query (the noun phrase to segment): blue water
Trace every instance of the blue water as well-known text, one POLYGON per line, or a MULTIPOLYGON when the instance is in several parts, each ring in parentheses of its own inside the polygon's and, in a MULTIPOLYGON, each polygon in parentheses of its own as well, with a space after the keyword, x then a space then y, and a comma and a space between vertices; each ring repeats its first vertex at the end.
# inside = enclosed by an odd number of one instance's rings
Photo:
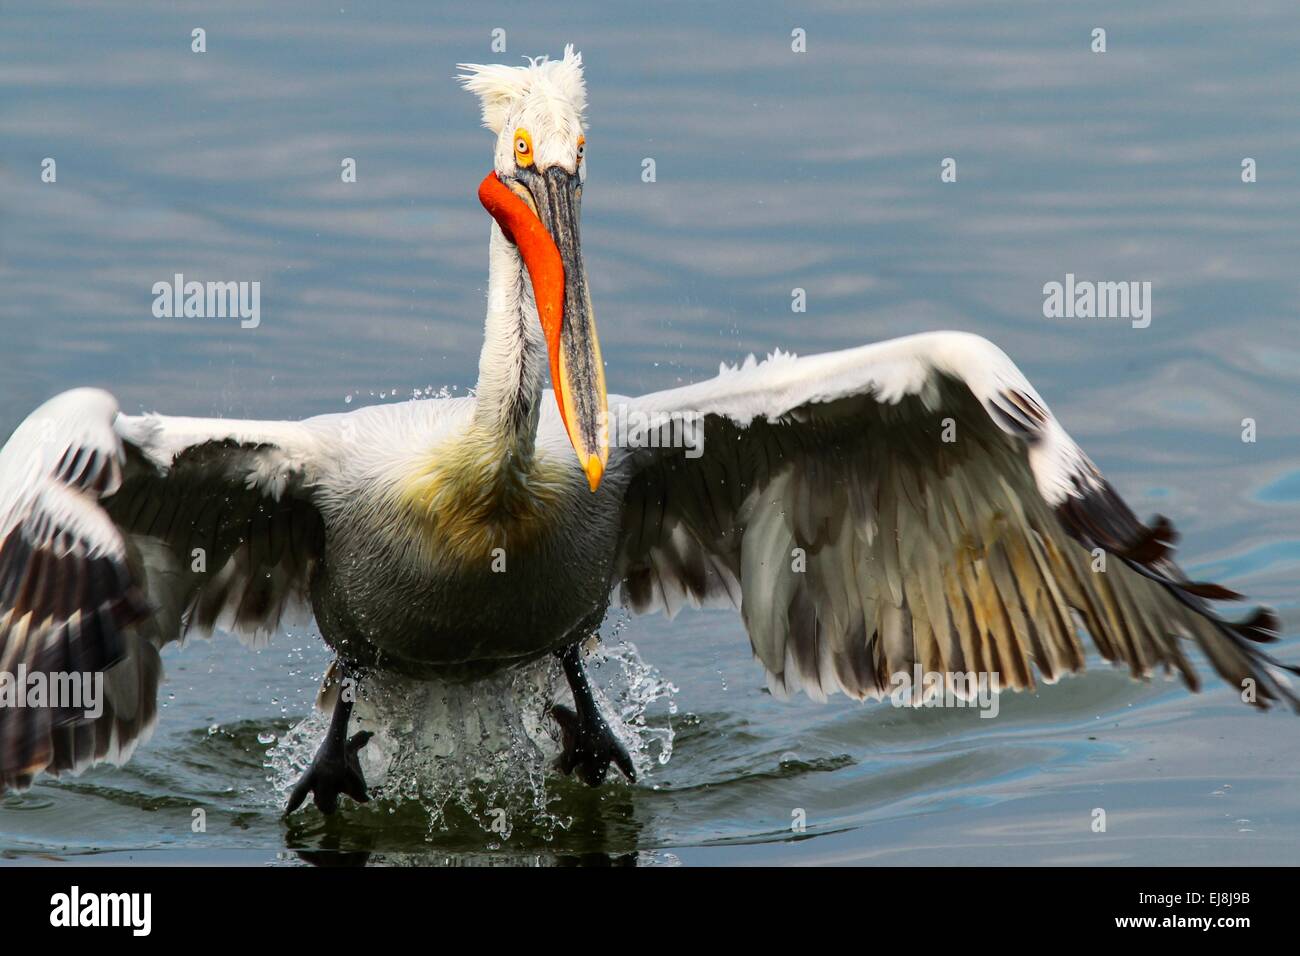
MULTIPOLYGON (((714 374, 719 363, 781 347, 805 354, 937 327, 973 330, 1003 345, 1137 512, 1174 516, 1189 569, 1280 607, 1288 636, 1278 654, 1295 663, 1300 552, 1300 340, 1296 335, 1300 250, 1300 18, 1290 3, 729 4, 251 3, 8 3, 0 19, 0 435, 46 397, 77 383, 108 387, 128 410, 248 417, 297 417, 474 384, 482 328, 488 222, 474 195, 492 154, 472 99, 452 81, 456 63, 582 49, 590 92, 583 240, 611 391, 634 395, 714 374), (262 323, 152 317, 152 285, 179 272, 190 278, 261 281, 262 323), (1043 285, 1065 278, 1152 282, 1152 323, 1043 317, 1043 285), (358 182, 340 182, 342 158, 357 159, 358 182), (1094 27, 1107 29, 1107 53, 1089 51, 1094 27), (791 313, 792 289, 806 289, 808 312, 791 313), (940 161, 956 159, 957 182, 940 182, 940 161), (206 29, 207 53, 190 52, 193 28, 206 29), (56 159, 57 183, 40 182, 43 158, 56 159), (791 52, 793 28, 807 30, 807 53, 791 52), (1244 157, 1257 161, 1258 182, 1240 181, 1244 157), (495 27, 506 29, 507 53, 489 49, 495 27), (642 182, 643 159, 655 159, 656 182, 642 182)), ((1000 717, 770 698, 733 614, 635 619, 621 633, 678 689, 674 756, 639 785, 592 793, 557 783, 570 828, 498 841, 472 823, 431 834, 401 813, 356 814, 343 829, 279 819, 258 734, 281 733, 307 712, 326 653, 309 635, 282 637, 256 652, 225 636, 168 649, 162 723, 131 763, 0 799, 0 853, 5 858, 289 862, 360 849, 388 862, 549 862, 1210 863, 1295 863, 1300 839, 1296 718, 1251 713, 1216 683, 1194 697, 1175 684, 1136 685, 1094 660, 1089 675, 1004 700, 1000 717), (195 806, 213 821, 200 839, 189 828, 195 806), (1089 827, 1097 807, 1108 810, 1107 833, 1089 827), (807 833, 791 834, 794 810, 807 813, 807 833)))

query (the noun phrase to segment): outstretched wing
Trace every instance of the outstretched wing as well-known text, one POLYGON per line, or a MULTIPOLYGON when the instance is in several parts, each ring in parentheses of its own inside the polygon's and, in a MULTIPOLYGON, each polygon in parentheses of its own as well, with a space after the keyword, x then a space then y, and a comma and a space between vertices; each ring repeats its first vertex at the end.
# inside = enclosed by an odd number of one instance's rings
POLYGON ((319 436, 308 425, 121 415, 111 394, 80 388, 57 396, 30 414, 0 451, 0 700, 7 674, 12 693, 23 694, 30 706, 0 708, 0 791, 26 785, 38 771, 76 772, 101 759, 120 763, 153 724, 161 669, 158 648, 192 630, 206 632, 217 626, 248 636, 272 632, 287 607, 302 602, 323 543, 322 521, 310 498, 314 463, 323 459, 319 436), (33 675, 43 675, 50 689, 61 680, 65 695, 31 706, 33 675), (102 699, 68 701, 69 675, 85 675, 83 699, 93 695, 95 675, 102 675, 102 699))
POLYGON ((1048 682, 1085 666, 1078 624, 1087 630, 1103 656, 1142 678, 1158 668, 1178 671, 1193 690, 1199 685, 1181 642, 1193 640, 1224 679, 1242 688, 1251 679, 1257 704, 1283 699, 1300 708, 1279 668, 1257 645, 1278 638, 1274 612, 1261 608, 1239 623, 1218 617, 1208 601, 1240 597, 1221 587, 1189 581, 1172 560, 1173 529, 1163 517, 1143 526, 1063 429, 1016 366, 990 342, 969 334, 942 331, 804 359, 781 355, 724 372, 714 380, 615 404, 617 436, 627 444, 612 465, 630 475, 615 583, 632 609, 674 612, 685 603, 737 605, 775 694, 802 689, 818 699, 839 690, 855 697, 881 697, 898 674, 996 674, 1001 687, 1032 687, 1035 668, 1048 682))

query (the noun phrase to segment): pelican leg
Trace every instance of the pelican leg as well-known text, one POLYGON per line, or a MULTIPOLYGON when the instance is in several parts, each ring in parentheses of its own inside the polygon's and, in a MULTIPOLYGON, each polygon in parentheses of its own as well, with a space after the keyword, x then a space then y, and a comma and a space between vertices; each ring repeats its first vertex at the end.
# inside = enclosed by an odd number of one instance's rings
POLYGON ((581 661, 581 643, 576 643, 558 652, 574 701, 574 710, 557 704, 550 711, 560 727, 563 740, 563 748, 558 767, 566 775, 576 771, 579 779, 591 786, 599 786, 605 778, 612 761, 630 782, 636 782, 634 767, 627 751, 601 716, 581 661))
POLYGON ((325 814, 332 814, 337 809, 340 794, 345 794, 360 802, 368 802, 369 798, 359 763, 358 752, 368 741, 372 735, 369 731, 358 732, 348 739, 346 734, 354 702, 340 692, 334 706, 329 729, 310 766, 295 787, 286 806, 286 815, 294 812, 304 801, 308 792, 312 792, 314 804, 325 814))

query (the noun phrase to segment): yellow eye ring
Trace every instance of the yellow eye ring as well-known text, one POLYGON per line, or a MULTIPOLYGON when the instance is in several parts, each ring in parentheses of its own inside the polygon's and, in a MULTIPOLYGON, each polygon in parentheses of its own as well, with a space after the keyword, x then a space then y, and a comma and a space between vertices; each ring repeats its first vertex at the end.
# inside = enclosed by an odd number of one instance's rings
POLYGON ((514 149, 517 165, 525 167, 530 166, 534 163, 533 149, 530 135, 527 130, 520 128, 515 131, 514 140, 514 149))

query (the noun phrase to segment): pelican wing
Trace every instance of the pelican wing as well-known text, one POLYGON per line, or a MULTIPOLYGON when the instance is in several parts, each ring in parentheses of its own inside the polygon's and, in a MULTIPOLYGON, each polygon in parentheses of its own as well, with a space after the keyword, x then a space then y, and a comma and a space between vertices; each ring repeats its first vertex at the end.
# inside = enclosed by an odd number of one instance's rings
POLYGON ((16 693, 20 675, 46 674, 52 689, 57 675, 103 675, 102 714, 88 720, 86 699, 74 707, 0 707, 0 789, 26 785, 39 770, 75 772, 101 759, 120 763, 153 724, 161 669, 158 648, 192 630, 205 632, 219 626, 249 637, 272 631, 287 608, 305 599, 310 573, 323 545, 322 519, 309 499, 313 461, 320 459, 319 439, 306 425, 121 415, 111 394, 81 388, 53 398, 26 418, 0 452, 0 683, 7 674, 16 693))
POLYGON ((1235 624, 1218 616, 1208 601, 1239 597, 1221 587, 1189 581, 1171 559, 1174 531, 1163 518, 1143 526, 1056 420, 1007 355, 979 336, 942 331, 799 360, 785 354, 730 370, 699 384, 613 404, 622 447, 613 466, 630 475, 615 580, 624 603, 641 612, 723 602, 737 606, 774 692, 881 697, 899 673, 996 674, 1000 687, 1032 688, 1035 668, 1047 682, 1085 666, 1080 623, 1104 657, 1142 678, 1157 669, 1178 672, 1192 689, 1199 686, 1183 641, 1194 641, 1225 681, 1252 691, 1259 706, 1280 698, 1300 707, 1275 663, 1257 645, 1277 638, 1278 621, 1266 608, 1235 624))

